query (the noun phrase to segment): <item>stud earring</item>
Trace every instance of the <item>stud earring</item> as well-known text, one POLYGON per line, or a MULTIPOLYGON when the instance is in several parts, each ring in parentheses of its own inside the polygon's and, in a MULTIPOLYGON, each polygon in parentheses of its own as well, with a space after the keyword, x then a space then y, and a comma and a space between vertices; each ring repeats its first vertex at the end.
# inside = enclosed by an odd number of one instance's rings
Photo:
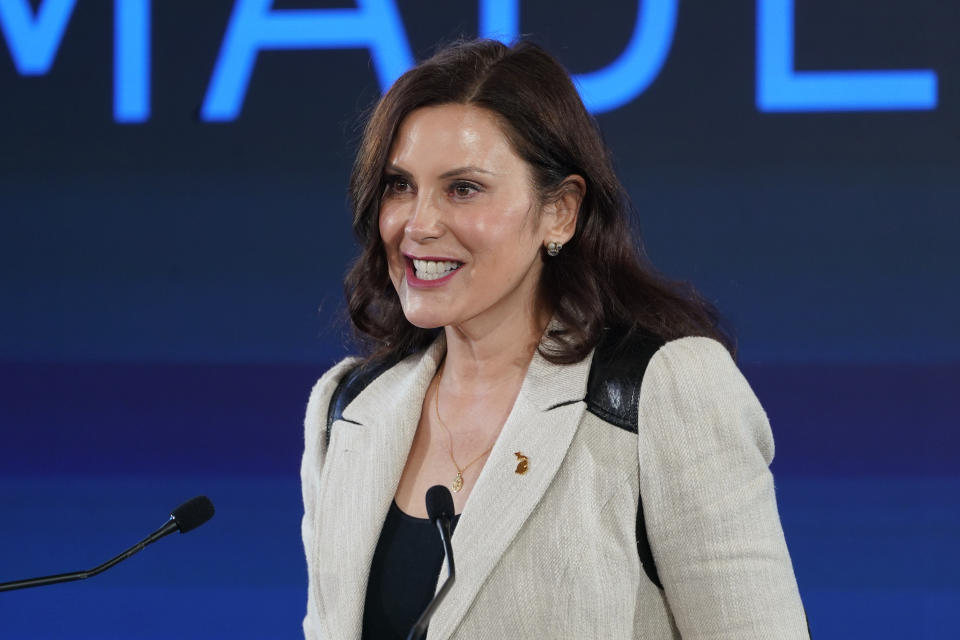
POLYGON ((552 241, 547 243, 547 252, 549 256, 553 257, 557 256, 562 248, 562 244, 554 241, 552 241))

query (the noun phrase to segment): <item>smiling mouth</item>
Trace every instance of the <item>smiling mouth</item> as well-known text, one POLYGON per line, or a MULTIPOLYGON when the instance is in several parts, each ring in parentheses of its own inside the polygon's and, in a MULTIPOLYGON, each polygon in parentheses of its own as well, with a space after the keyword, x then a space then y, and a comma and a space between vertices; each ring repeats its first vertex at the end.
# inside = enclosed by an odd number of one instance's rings
POLYGON ((463 263, 452 261, 437 261, 429 260, 411 259, 413 266, 414 274, 417 279, 427 281, 440 279, 451 274, 462 266, 463 263))

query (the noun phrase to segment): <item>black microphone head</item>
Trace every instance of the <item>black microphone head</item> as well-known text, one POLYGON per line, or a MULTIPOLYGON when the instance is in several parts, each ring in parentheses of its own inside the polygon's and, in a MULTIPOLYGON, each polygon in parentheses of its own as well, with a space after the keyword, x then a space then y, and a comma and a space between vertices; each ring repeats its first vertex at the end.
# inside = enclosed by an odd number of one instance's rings
POLYGON ((454 505, 452 495, 447 487, 443 485, 434 485, 428 489, 425 496, 426 508, 429 518, 435 522, 439 518, 443 516, 448 518, 452 518, 454 514, 454 505))
POLYGON ((173 510, 170 517, 175 521, 180 533, 185 533, 207 522, 214 514, 214 506, 208 497, 204 496, 198 496, 189 500, 173 510))

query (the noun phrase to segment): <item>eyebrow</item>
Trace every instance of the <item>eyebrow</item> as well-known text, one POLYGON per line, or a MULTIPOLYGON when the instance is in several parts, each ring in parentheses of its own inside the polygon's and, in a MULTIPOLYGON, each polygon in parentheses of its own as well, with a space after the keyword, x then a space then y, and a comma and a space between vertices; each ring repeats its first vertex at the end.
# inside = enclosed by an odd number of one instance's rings
MULTIPOLYGON (((495 172, 476 166, 465 166, 452 169, 445 172, 438 177, 441 179, 445 179, 461 175, 473 173, 477 173, 489 175, 496 175, 495 172)), ((386 168, 386 172, 406 176, 412 175, 408 171, 394 164, 389 164, 386 168)))
POLYGON ((463 166, 465 167, 460 167, 447 171, 440 175, 441 179, 449 178, 460 175, 473 173, 477 173, 489 175, 495 175, 495 173, 489 170, 474 166, 463 166))

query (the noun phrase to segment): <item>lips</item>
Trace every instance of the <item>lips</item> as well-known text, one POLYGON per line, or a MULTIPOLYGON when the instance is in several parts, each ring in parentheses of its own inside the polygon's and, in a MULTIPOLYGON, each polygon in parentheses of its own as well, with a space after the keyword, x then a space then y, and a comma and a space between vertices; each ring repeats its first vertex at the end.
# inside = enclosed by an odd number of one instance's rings
POLYGON ((435 280, 443 277, 454 271, 460 267, 462 263, 454 261, 443 260, 443 261, 412 259, 416 277, 422 280, 435 280))
POLYGON ((453 277, 464 263, 458 261, 442 258, 415 258, 411 256, 404 256, 408 283, 417 287, 431 287, 440 286, 453 277))

